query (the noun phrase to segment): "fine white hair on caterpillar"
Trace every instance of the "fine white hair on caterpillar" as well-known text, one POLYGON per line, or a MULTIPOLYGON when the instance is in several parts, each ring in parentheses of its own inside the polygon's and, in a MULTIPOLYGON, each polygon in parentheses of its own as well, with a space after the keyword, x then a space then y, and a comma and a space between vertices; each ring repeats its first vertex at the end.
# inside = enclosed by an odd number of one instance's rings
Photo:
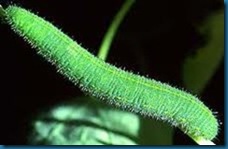
POLYGON ((51 24, 45 20, 27 10, 16 6, 10 5, 5 9, 7 22, 11 25, 12 29, 22 37, 34 47, 40 55, 44 57, 56 67, 58 71, 78 86, 84 91, 98 98, 122 108, 128 110, 161 120, 165 121, 179 128, 201 145, 200 141, 206 142, 212 140, 217 136, 219 124, 213 112, 207 107, 195 96, 164 83, 125 71, 112 65, 107 63, 91 54, 85 49, 51 24))

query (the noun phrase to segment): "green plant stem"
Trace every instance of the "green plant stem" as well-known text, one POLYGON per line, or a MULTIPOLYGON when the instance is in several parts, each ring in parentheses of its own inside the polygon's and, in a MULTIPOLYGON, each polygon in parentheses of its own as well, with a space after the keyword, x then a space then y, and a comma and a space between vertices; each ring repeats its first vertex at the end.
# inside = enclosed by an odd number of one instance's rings
POLYGON ((201 145, 216 145, 216 144, 209 140, 203 139, 205 138, 199 137, 197 138, 189 136, 198 144, 201 145))
POLYGON ((98 54, 98 58, 103 59, 101 60, 106 60, 108 53, 114 37, 118 29, 118 28, 123 20, 127 13, 128 12, 135 1, 136 0, 126 0, 124 4, 122 6, 120 10, 116 15, 113 20, 105 35, 104 36, 100 46, 98 54))

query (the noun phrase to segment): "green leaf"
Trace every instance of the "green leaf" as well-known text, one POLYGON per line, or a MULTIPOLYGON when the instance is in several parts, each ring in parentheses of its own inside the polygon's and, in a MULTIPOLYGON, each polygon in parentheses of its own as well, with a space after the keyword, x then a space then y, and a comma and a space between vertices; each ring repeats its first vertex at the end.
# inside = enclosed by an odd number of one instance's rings
POLYGON ((205 47, 200 48, 194 56, 188 56, 184 62, 183 69, 183 80, 185 87, 195 93, 201 93, 217 69, 223 58, 224 54, 224 12, 223 10, 214 14, 209 17, 208 18, 201 27, 200 30, 202 33, 207 34, 209 39, 205 47))
POLYGON ((30 138, 30 144, 67 145, 107 145, 136 145, 136 139, 138 135, 139 127, 139 121, 138 116, 129 112, 119 110, 108 106, 101 103, 94 102, 87 97, 82 97, 79 99, 74 99, 70 102, 59 105, 49 111, 42 114, 34 121, 33 128, 33 132, 30 138), (80 100, 87 101, 82 103, 74 102, 80 100))

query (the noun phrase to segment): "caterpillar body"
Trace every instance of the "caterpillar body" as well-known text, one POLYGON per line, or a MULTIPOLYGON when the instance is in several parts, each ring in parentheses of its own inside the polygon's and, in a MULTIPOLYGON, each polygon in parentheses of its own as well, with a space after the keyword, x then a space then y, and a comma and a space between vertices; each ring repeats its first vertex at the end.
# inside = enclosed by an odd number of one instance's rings
POLYGON ((207 140, 211 140, 217 136, 219 126, 217 119, 209 109, 196 97, 190 94, 155 80, 146 78, 120 69, 97 58, 91 54, 77 43, 70 38, 51 24, 38 16, 22 8, 10 5, 5 10, 7 15, 6 20, 11 25, 12 29, 37 49, 38 53, 40 54, 57 67, 58 71, 71 80, 75 84, 79 85, 83 91, 90 93, 93 97, 94 96, 116 105, 125 109, 129 109, 141 114, 163 120, 170 123, 172 125, 178 127, 190 136, 196 139, 199 138, 204 138, 207 140))

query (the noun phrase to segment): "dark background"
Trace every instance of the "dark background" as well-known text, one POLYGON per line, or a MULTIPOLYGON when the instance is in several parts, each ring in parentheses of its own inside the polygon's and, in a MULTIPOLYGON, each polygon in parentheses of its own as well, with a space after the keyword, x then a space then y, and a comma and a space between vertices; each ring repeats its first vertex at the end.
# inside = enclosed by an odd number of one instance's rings
MULTIPOLYGON (((182 86, 180 71, 183 59, 190 54, 194 55, 196 48, 203 46, 207 43, 207 38, 197 32, 196 28, 192 24, 199 24, 211 13, 218 9, 223 8, 223 1, 213 0, 192 0, 188 1, 178 0, 164 0, 160 1, 140 0, 137 1, 120 28, 118 34, 115 39, 107 61, 118 66, 124 67, 128 70, 142 74, 163 82, 167 82, 172 85, 177 86, 182 86)), ((56 72, 56 69, 35 53, 33 49, 19 37, 10 30, 9 26, 1 23, 0 28, 1 72, 1 103, 3 116, 1 122, 1 133, 1 144, 26 144, 26 137, 30 129, 29 123, 38 112, 45 108, 71 97, 82 95, 81 91, 70 82, 56 72)), ((119 0, 96 1, 90 0, 67 0, 63 1, 49 0, 42 1, 38 0, 16 0, 12 2, 31 10, 32 10, 53 23, 88 49, 91 53, 96 54, 103 36, 110 22, 120 7, 123 1, 119 0)), ((201 96, 203 101, 213 109, 219 112, 219 119, 224 122, 224 64, 221 64, 217 71, 201 96)), ((188 137, 178 130, 175 131, 174 144, 195 144, 188 137)), ((224 133, 223 124, 219 135, 215 142, 218 144, 224 144, 224 133)), ((9 1, 0 1, 6 6, 9 1)))

